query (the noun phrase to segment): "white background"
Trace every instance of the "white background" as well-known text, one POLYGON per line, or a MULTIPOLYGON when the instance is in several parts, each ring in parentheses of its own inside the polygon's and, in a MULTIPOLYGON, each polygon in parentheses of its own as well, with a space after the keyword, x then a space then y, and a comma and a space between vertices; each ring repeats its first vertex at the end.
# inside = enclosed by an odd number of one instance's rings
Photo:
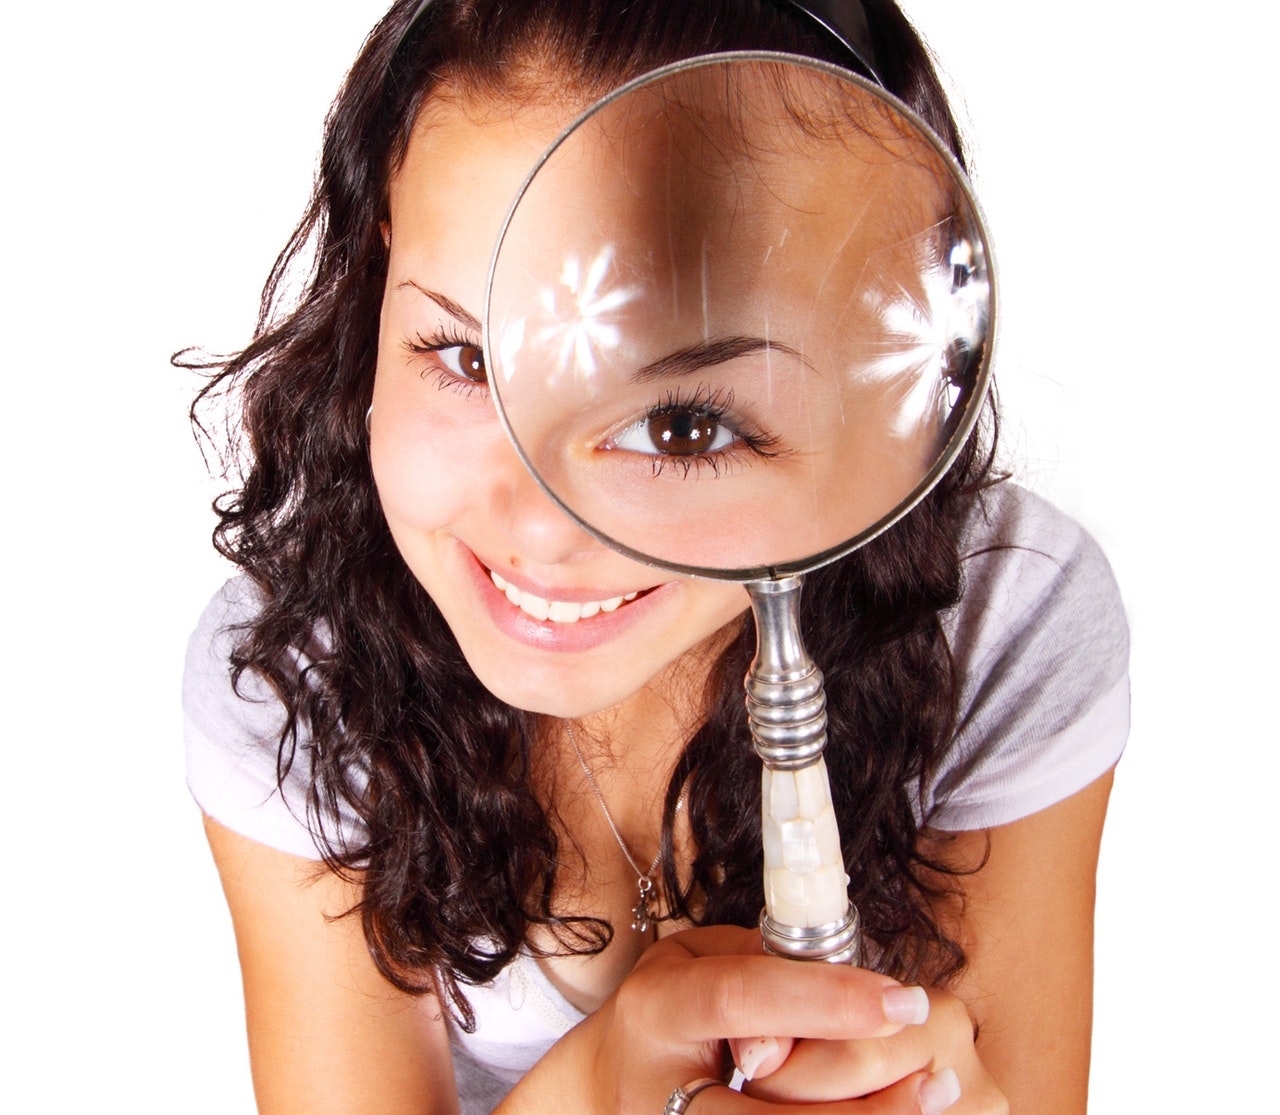
MULTIPOLYGON (((188 343, 229 350, 249 335, 259 283, 305 202, 327 102, 380 8, 379 0, 226 0, 218 5, 27 3, 5 18, 2 306, 6 581, 3 663, 8 1031, 0 1105, 27 1112, 73 1112, 104 1105, 137 1112, 251 1112, 231 926, 183 782, 178 689, 185 634, 225 572, 208 547, 210 482, 184 423, 193 381, 166 358, 188 343)), ((999 374, 1006 409, 1005 454, 1021 476, 1079 517, 1104 543, 1121 581, 1133 629, 1134 734, 1118 776, 1100 876, 1094 1113, 1261 1110, 1274 1103, 1274 930, 1263 907, 1276 875, 1270 848, 1278 734, 1268 709, 1276 668, 1271 415, 1278 395, 1276 184, 1269 164, 1276 100, 1265 80, 1276 20, 1237 0, 1201 8, 1195 21, 1172 14, 1185 6, 1121 0, 1089 6, 914 0, 907 4, 961 90, 974 141, 977 183, 995 231, 1005 299, 999 374)))

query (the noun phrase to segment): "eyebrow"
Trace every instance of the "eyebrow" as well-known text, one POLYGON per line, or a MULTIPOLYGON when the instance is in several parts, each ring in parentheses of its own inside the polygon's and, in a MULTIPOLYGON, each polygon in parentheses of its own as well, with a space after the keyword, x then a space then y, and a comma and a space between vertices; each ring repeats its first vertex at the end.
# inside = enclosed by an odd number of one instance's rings
POLYGON ((441 293, 427 289, 412 280, 405 280, 397 285, 396 289, 412 288, 435 303, 442 309, 468 328, 478 333, 482 332, 481 322, 457 303, 441 293))
MULTIPOLYGON (((698 342, 646 364, 631 375, 631 382, 644 383, 660 379, 680 377, 754 353, 776 351, 793 357, 812 371, 813 365, 802 353, 786 343, 755 336, 734 336, 698 342)), ((456 302, 440 292, 429 290, 410 278, 398 284, 397 289, 412 288, 433 302, 461 323, 479 334, 483 328, 481 322, 456 302)))
POLYGON ((658 379, 686 376, 707 367, 723 363, 758 352, 779 352, 793 357, 812 370, 813 364, 801 353, 786 343, 753 336, 736 336, 700 342, 662 357, 642 367, 630 376, 632 382, 643 383, 658 379))

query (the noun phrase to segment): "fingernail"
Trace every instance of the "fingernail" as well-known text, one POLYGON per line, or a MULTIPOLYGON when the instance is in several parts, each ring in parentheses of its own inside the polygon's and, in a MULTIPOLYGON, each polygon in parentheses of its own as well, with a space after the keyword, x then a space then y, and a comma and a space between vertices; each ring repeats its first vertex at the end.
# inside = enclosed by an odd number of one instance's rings
POLYGON ((919 1104, 922 1115, 939 1115, 954 1104, 961 1095, 960 1083, 957 1074, 950 1068, 944 1068, 931 1075, 922 1083, 919 1094, 919 1104))
POLYGON ((886 989, 882 994, 882 1005, 886 1019, 890 1022, 903 1025, 921 1024, 927 1020, 929 1013, 929 1002, 927 994, 921 986, 894 986, 886 989))
POLYGON ((746 1080, 751 1081, 765 1060, 780 1054, 779 1042, 774 1037, 759 1037, 740 1042, 735 1052, 735 1061, 746 1080))

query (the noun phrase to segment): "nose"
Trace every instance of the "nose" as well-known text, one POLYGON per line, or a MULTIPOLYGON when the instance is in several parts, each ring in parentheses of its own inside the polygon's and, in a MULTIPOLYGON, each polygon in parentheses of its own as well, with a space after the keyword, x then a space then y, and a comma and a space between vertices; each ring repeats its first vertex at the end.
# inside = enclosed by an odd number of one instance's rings
POLYGON ((492 489, 490 513, 495 524, 512 543, 517 560, 548 566, 558 564, 584 552, 599 548, 599 543, 574 523, 540 486, 509 446, 505 446, 502 478, 492 489))

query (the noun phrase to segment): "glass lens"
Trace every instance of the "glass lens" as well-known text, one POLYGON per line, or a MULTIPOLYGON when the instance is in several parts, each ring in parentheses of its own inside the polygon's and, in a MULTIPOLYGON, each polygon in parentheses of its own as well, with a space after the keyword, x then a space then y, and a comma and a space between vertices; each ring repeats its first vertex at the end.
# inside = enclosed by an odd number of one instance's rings
POLYGON ((971 427, 985 387, 992 294, 986 240, 977 209, 958 169, 927 128, 873 87, 840 70, 779 55, 732 55, 704 59, 652 75, 601 102, 559 140, 530 177, 510 214, 491 269, 485 326, 490 378, 506 426, 527 465, 564 509, 604 540, 637 558, 676 569, 745 579, 812 568, 872 536, 915 503, 941 473, 971 427))

